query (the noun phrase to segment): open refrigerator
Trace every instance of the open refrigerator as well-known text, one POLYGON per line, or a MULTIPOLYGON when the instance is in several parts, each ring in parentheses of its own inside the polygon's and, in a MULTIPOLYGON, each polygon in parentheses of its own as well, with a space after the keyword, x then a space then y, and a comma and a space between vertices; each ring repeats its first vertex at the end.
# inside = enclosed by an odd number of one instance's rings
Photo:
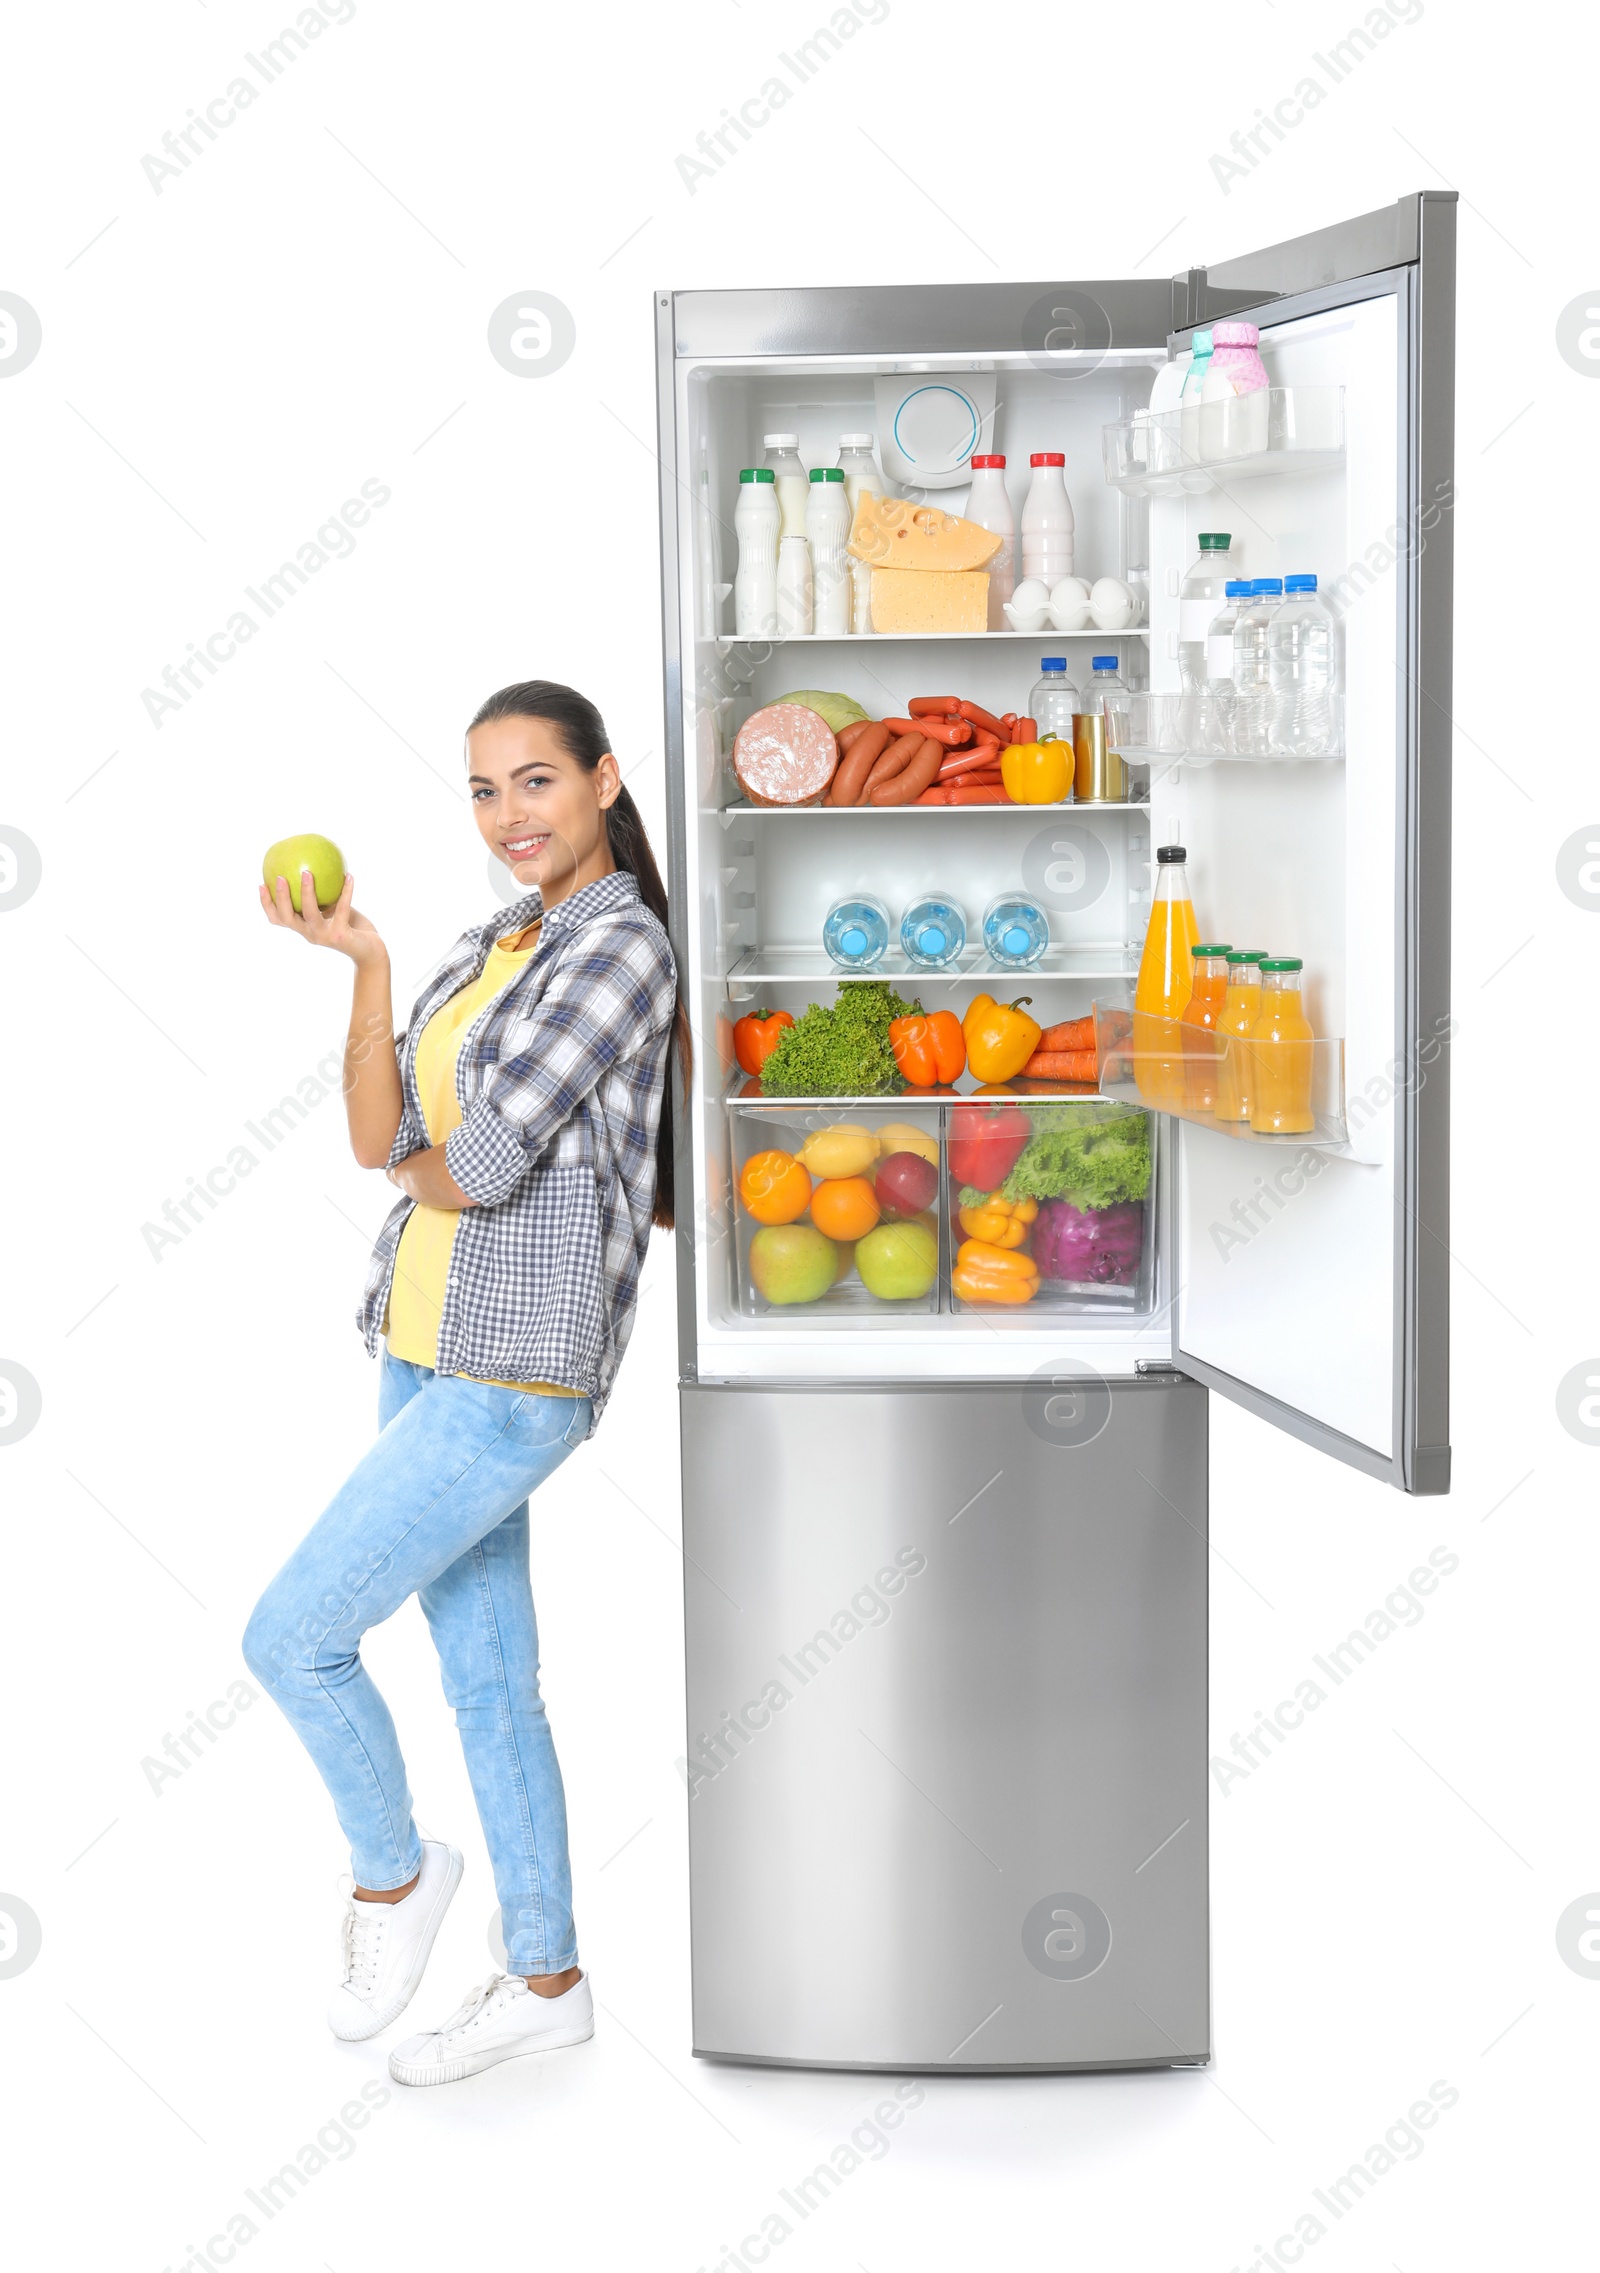
MULTIPOLYGON (((1428 192, 1332 229, 1164 281, 657 293, 671 897, 697 1056, 680 1154, 679 1300, 695 2051, 710 2058, 835 2067, 998 2071, 1200 2064, 1209 2057, 1206 1679, 1208 1391, 1407 1493, 1447 1490, 1447 1142, 1454 198, 1428 192), (936 888, 973 910, 1020 884, 1048 911, 1050 946, 1016 986, 976 939, 948 973, 908 972, 895 946, 873 974, 932 1010, 1023 991, 1041 1024, 1127 1010, 1149 913, 1156 845, 1183 842, 1203 933, 1302 955, 1317 1056, 1314 1131, 1263 1139, 1151 1102, 1108 1051, 1097 1088, 1001 1085, 1010 1110, 1137 1146, 1144 1162, 1114 1255, 1050 1280, 1014 1309, 964 1301, 956 1284, 964 1110, 958 1095, 764 1097, 731 1060, 733 1019, 835 998, 823 916, 845 894, 871 892, 895 912, 936 888), (1252 576, 1314 569, 1335 598, 1343 754, 1316 762, 1197 761, 1173 741, 1170 703, 1134 704, 1130 716, 1169 721, 1129 755, 1129 795, 1120 803, 866 808, 752 806, 729 763, 739 724, 795 689, 842 691, 876 718, 943 691, 1021 712, 1042 655, 1115 652, 1127 681, 1155 697, 1178 690, 1178 586, 1203 528, 1238 532, 1252 576), (1063 452, 1080 570, 1147 586, 1148 621, 1122 631, 740 639, 732 630, 733 502, 769 431, 797 431, 806 464, 833 464, 842 432, 880 430, 882 404, 941 389, 975 405, 973 451, 1063 452), (850 1268, 802 1299, 755 1268, 741 1172, 838 1124, 893 1131, 934 1169, 932 1285, 850 1268), (1144 417, 1157 374, 1200 325, 1229 316, 1256 324, 1272 392, 1246 425, 1197 443, 1144 417)), ((945 477, 930 499, 959 514, 966 489, 945 477)))

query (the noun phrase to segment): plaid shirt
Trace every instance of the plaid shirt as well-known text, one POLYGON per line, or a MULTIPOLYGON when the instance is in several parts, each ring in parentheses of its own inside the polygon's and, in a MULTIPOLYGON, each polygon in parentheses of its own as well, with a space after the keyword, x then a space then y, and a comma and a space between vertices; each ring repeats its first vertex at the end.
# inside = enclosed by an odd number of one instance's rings
MULTIPOLYGON (((637 1285, 651 1229, 656 1141, 676 999, 675 967, 665 930, 641 902, 635 877, 619 870, 579 890, 544 917, 534 955, 468 1028, 459 1052, 455 1084, 464 1119, 444 1145, 447 1169, 476 1205, 459 1216, 439 1329, 437 1370, 487 1380, 554 1381, 590 1397, 598 1420, 631 1330, 637 1285)), ((404 1106, 388 1165, 430 1146, 414 1076, 417 1044, 431 1015, 481 973, 494 940, 522 930, 542 913, 536 890, 461 936, 417 1001, 396 1049, 404 1106)), ((414 1203, 407 1197, 389 1214, 376 1244, 358 1320, 369 1354, 377 1355, 399 1241, 414 1203)))

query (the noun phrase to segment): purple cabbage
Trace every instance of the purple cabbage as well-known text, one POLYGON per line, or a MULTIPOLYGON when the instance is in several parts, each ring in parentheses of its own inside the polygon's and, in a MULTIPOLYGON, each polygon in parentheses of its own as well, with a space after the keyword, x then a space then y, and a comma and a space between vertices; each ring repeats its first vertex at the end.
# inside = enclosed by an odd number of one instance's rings
POLYGON ((1135 1283, 1142 1255, 1144 1234, 1144 1208, 1141 1202, 1121 1202, 1099 1209, 1081 1210, 1064 1198, 1043 1199, 1031 1233, 1031 1248, 1042 1279, 1083 1283, 1130 1285, 1135 1283))

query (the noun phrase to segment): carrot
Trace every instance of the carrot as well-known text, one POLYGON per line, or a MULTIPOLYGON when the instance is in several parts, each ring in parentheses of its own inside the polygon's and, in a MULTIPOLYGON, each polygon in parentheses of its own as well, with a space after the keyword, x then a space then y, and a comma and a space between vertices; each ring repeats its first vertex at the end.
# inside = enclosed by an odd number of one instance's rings
POLYGON ((1019 716, 1014 720, 1011 737, 1012 746, 1034 742, 1037 738, 1038 731, 1036 723, 1031 717, 1019 716))
POLYGON ((1059 1051, 1038 1050, 1025 1064, 1021 1071, 1028 1078, 1094 1083, 1098 1077, 1096 1051, 1091 1049, 1059 1051))
POLYGON ((1048 1053, 1090 1049, 1095 1048, 1095 1022, 1091 1014, 1045 1028, 1040 1037, 1039 1050, 1048 1053))
POLYGON ((913 717, 946 717, 960 714, 961 707, 957 697, 933 697, 929 698, 914 698, 908 704, 908 709, 913 717))
POLYGON ((959 747, 971 741, 974 730, 971 724, 963 719, 925 717, 912 723, 918 724, 924 734, 947 748, 959 747))
POLYGON ((1002 740, 1006 739, 1001 720, 972 702, 964 700, 959 705, 959 714, 976 727, 1002 740))

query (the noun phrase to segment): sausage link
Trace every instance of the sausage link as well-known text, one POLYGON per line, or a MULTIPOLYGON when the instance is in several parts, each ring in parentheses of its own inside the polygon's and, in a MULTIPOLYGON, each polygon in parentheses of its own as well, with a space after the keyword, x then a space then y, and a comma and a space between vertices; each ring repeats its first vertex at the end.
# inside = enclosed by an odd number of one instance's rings
POLYGON ((859 803, 874 762, 890 742, 890 732, 886 723, 871 723, 852 741, 849 751, 842 759, 831 784, 827 802, 835 806, 853 806, 859 803))
POLYGON ((928 698, 914 698, 908 704, 908 710, 912 717, 933 716, 952 716, 960 713, 960 703, 957 697, 932 697, 928 698))
POLYGON ((914 722, 926 736, 939 742, 947 748, 959 747, 972 740, 974 729, 965 719, 927 717, 914 722))
POLYGON ((923 748, 925 739, 918 730, 913 730, 890 744, 875 761, 867 777, 863 798, 870 797, 873 790, 881 784, 897 777, 923 748))
POLYGON ((896 806, 914 802, 927 789, 935 784, 943 754, 942 746, 937 742, 925 739, 920 748, 896 776, 880 783, 870 791, 870 802, 876 806, 896 806))
POLYGON ((974 703, 963 699, 959 705, 959 714, 977 728, 1003 741, 1006 737, 1006 732, 1001 720, 974 703))
POLYGON ((874 722, 867 720, 860 720, 849 725, 838 733, 837 737, 841 756, 848 754, 855 741, 868 731, 874 722))

